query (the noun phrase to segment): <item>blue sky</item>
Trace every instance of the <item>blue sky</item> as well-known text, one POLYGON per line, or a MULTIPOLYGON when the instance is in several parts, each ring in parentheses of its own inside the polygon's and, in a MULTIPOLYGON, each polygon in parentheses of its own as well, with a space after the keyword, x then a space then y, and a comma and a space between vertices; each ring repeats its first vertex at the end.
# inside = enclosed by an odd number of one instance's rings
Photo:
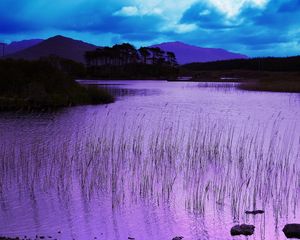
POLYGON ((0 40, 7 42, 24 39, 37 38, 45 38, 59 34, 93 43, 97 45, 110 45, 122 42, 130 42, 137 46, 146 45, 168 41, 182 41, 186 43, 206 47, 224 48, 229 50, 246 54, 250 56, 279 56, 300 55, 300 0, 179 0, 70 0, 0 0, 0 40))

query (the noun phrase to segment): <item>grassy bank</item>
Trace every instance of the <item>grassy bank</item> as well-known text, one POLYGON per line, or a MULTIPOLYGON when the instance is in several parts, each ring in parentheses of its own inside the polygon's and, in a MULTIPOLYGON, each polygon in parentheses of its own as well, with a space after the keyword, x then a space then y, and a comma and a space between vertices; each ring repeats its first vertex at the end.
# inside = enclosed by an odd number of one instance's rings
POLYGON ((84 87, 75 82, 72 75, 68 71, 71 67, 62 65, 60 59, 50 59, 45 59, 36 61, 12 60, 0 60, 0 110, 33 109, 38 109, 53 108, 86 104, 94 104, 109 103, 114 101, 114 97, 104 90, 93 87, 84 87))
POLYGON ((201 71, 190 73, 191 76, 193 76, 192 81, 199 82, 237 82, 241 83, 237 86, 241 89, 245 90, 262 91, 285 92, 300 93, 300 72, 281 72, 261 71, 239 70, 229 70, 219 71, 201 71))
POLYGON ((237 70, 256 71, 279 72, 290 72, 299 71, 300 67, 300 56, 295 56, 293 57, 270 57, 254 58, 244 59, 224 60, 220 61, 208 62, 191 63, 183 65, 182 68, 192 71, 220 71, 237 70))
POLYGON ((180 71, 181 75, 193 76, 193 81, 205 81, 222 82, 226 81, 235 82, 241 82, 239 88, 246 90, 283 92, 293 92, 300 93, 300 56, 296 56, 294 57, 284 57, 280 58, 268 57, 263 58, 241 59, 220 61, 201 63, 192 63, 181 66, 180 71))
POLYGON ((216 71, 203 71, 191 72, 185 75, 189 75, 193 76, 193 80, 202 81, 226 81, 226 79, 232 79, 232 81, 240 82, 243 81, 252 81, 261 80, 272 81, 276 80, 291 81, 291 80, 295 81, 300 80, 300 72, 279 72, 261 71, 239 70, 222 70, 224 71, 218 70, 219 71, 215 70, 216 71))
POLYGON ((300 93, 300 72, 265 72, 255 77, 257 78, 253 78, 245 79, 248 81, 243 81, 240 85, 239 83, 239 88, 245 90, 260 91, 283 92, 300 93))
POLYGON ((300 81, 253 81, 251 82, 244 82, 240 84, 239 84, 238 88, 240 89, 254 91, 261 91, 280 92, 300 93, 300 81))

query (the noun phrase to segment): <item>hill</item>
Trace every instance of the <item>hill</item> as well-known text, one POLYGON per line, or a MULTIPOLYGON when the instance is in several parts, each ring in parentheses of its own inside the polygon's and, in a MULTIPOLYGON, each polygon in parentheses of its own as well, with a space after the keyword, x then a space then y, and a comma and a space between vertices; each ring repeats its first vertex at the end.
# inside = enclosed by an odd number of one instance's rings
POLYGON ((44 40, 40 39, 29 39, 31 40, 14 41, 9 44, 5 44, 4 55, 10 55, 28 48, 38 44, 42 42, 44 40))
POLYGON ((23 50, 10 55, 7 55, 6 58, 20 59, 29 60, 36 60, 42 57, 47 57, 53 55, 63 58, 72 60, 78 62, 84 63, 85 61, 84 55, 86 51, 91 51, 96 49, 97 47, 94 45, 62 36, 58 35, 45 40, 31 47, 27 48, 23 50))
POLYGON ((196 62, 206 62, 222 60, 237 59, 244 59, 249 58, 245 55, 244 55, 227 51, 228 50, 213 48, 206 48, 190 45, 181 42, 175 41, 177 42, 168 42, 155 45, 151 46, 152 47, 158 47, 165 51, 167 51, 174 52, 176 56, 178 64, 184 64, 196 62))

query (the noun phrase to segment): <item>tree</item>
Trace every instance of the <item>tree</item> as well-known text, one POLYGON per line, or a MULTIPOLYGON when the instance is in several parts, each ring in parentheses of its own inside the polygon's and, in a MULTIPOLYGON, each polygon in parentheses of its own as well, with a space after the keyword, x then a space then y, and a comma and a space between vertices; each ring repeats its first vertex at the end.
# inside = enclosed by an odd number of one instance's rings
POLYGON ((165 52, 158 47, 154 47, 156 48, 149 48, 150 51, 152 56, 152 64, 161 64, 165 63, 165 55, 164 57, 165 52))
POLYGON ((143 63, 146 64, 147 64, 147 60, 150 55, 151 55, 149 50, 150 49, 146 47, 142 47, 138 50, 143 59, 143 63))
POLYGON ((147 47, 142 47, 138 50, 132 45, 128 43, 121 44, 117 44, 112 47, 97 48, 96 50, 92 51, 86 52, 85 57, 87 66, 92 67, 107 65, 111 65, 120 66, 138 63, 148 64, 148 59, 151 59, 151 64, 156 65, 162 65, 177 66, 176 58, 174 53, 170 52, 165 52, 157 47, 153 48, 147 47))
POLYGON ((121 44, 121 52, 124 53, 125 59, 125 64, 134 63, 136 63, 138 60, 139 59, 138 54, 136 48, 132 45, 128 43, 125 43, 121 44))
POLYGON ((92 63, 93 59, 92 55, 93 57, 93 52, 91 51, 87 51, 84 56, 85 58, 85 59, 87 66, 89 66, 94 65, 92 63))
POLYGON ((113 54, 115 59, 114 63, 115 61, 115 65, 123 65, 124 63, 124 58, 122 50, 122 46, 118 44, 115 44, 112 48, 113 54))
POLYGON ((176 58, 176 55, 172 52, 168 52, 166 53, 167 55, 167 60, 168 64, 174 67, 178 65, 176 58))
POLYGON ((2 46, 2 52, 1 50, 2 56, 3 58, 5 54, 5 48, 6 44, 4 43, 0 43, 0 46, 2 46))

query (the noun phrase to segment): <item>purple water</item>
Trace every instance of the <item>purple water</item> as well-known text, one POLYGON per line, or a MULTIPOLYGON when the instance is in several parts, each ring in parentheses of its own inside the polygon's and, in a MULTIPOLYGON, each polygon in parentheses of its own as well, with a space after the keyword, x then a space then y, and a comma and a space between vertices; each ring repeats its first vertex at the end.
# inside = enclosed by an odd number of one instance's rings
POLYGON ((25 236, 33 238, 37 235, 50 236, 57 239, 99 239, 119 240, 133 237, 138 240, 167 240, 177 236, 184 236, 184 240, 217 239, 245 239, 245 237, 230 237, 230 228, 237 223, 247 223, 256 225, 255 234, 246 239, 286 239, 281 229, 287 223, 300 222, 299 200, 300 188, 300 97, 296 94, 256 92, 248 92, 235 89, 234 84, 199 83, 170 83, 162 81, 101 81, 111 91, 119 97, 115 103, 107 105, 72 107, 49 113, 0 113, 0 236, 25 236), (244 214, 245 210, 264 209, 266 214, 253 216, 244 214))

